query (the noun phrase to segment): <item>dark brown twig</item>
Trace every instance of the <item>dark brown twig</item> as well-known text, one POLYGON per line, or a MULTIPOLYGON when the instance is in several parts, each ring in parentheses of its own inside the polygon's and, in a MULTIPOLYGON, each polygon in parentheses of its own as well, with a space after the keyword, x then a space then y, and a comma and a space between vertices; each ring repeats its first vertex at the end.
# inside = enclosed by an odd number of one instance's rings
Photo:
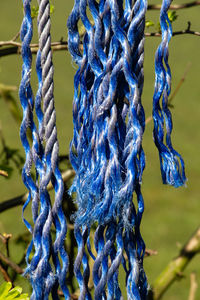
MULTIPOLYGON (((200 36, 200 32, 195 31, 186 29, 184 30, 182 30, 173 32, 173 36, 181 35, 185 34, 189 34, 193 35, 200 36)), ((148 37, 160 37, 161 35, 161 33, 159 32, 154 32, 150 33, 145 33, 145 36, 148 37)))
POLYGON ((18 32, 17 33, 12 39, 12 41, 16 41, 18 39, 20 35, 20 31, 18 32))
MULTIPOLYGON (((193 7, 198 6, 200 5, 200 1, 194 1, 190 2, 182 4, 174 4, 170 5, 170 10, 174 10, 185 9, 193 7)), ((155 4, 149 4, 148 6, 148 10, 159 10, 161 9, 161 5, 155 4)))
POLYGON ((9 253, 9 241, 12 236, 12 234, 2 234, 4 235, 0 234, 0 238, 4 244, 6 248, 6 253, 8 258, 10 256, 9 253))
MULTIPOLYGON (((71 294, 70 297, 71 300, 78 300, 78 295, 74 294, 71 294)), ((58 295, 62 297, 64 297, 64 295, 62 291, 60 290, 58 290, 58 295)))
POLYGON ((2 253, 0 251, 0 260, 12 268, 16 273, 21 274, 24 272, 22 268, 17 265, 17 264, 13 262, 2 253))
POLYGON ((4 267, 3 267, 1 263, 0 264, 0 272, 1 272, 4 279, 4 280, 8 282, 12 282, 7 272, 4 267))
MULTIPOLYGON (((21 54, 21 43, 11 40, 9 41, 1 41, 0 44, 0 53, 0 57, 16 54, 21 54)), ((62 41, 58 42, 54 42, 51 44, 52 50, 53 51, 68 51, 68 46, 67 41, 62 41)), ((200 32, 188 29, 173 32, 173 36, 181 35, 186 34, 194 35, 196 36, 200 36, 200 32)), ((161 33, 160 32, 156 32, 148 33, 148 32, 144 34, 147 37, 160 37, 161 35, 161 33)), ((30 46, 32 54, 36 54, 38 50, 38 44, 31 44, 30 46)))

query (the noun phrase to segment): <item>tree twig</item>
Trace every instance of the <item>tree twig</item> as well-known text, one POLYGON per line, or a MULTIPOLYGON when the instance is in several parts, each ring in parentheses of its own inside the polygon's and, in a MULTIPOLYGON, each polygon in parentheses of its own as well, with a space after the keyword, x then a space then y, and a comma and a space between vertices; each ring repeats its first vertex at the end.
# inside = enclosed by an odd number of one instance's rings
POLYGON ((12 41, 16 41, 19 37, 20 35, 20 31, 18 31, 14 37, 13 36, 12 41))
MULTIPOLYGON (((194 1, 190 2, 181 4, 174 4, 170 5, 170 8, 168 9, 173 10, 185 9, 193 7, 198 6, 200 5, 200 1, 194 1)), ((155 4, 149 4, 148 6, 148 10, 159 10, 161 9, 161 5, 155 4)))
POLYGON ((4 280, 8 282, 12 282, 7 272, 4 268, 0 262, 0 272, 1 272, 4 279, 4 280))
MULTIPOLYGON (((78 295, 74 293, 72 294, 70 294, 70 299, 73 300, 78 300, 78 295)), ((60 290, 58 290, 58 294, 59 296, 64 297, 64 295, 62 291, 60 290)))
POLYGON ((169 103, 170 105, 172 101, 178 92, 185 80, 189 70, 191 67, 191 63, 188 63, 188 64, 185 70, 183 75, 177 85, 175 89, 171 95, 171 97, 169 99, 169 103))
POLYGON ((196 277, 196 273, 194 272, 193 271, 190 275, 190 290, 188 300, 195 300, 196 293, 198 286, 196 277))
POLYGON ((12 234, 8 234, 4 233, 5 234, 0 234, 0 238, 4 244, 6 248, 6 253, 8 258, 10 256, 9 251, 9 241, 12 236, 12 234))
POLYGON ((154 256, 158 254, 158 251, 157 250, 149 249, 145 249, 145 257, 147 257, 154 256))
MULTIPOLYGON (((9 41, 0 41, 0 57, 1 57, 14 54, 21 54, 21 50, 22 44, 18 42, 11 40, 9 41)), ((60 42, 55 42, 51 43, 52 51, 63 51, 63 50, 67 51, 68 49, 68 45, 67 41, 58 41, 60 42)), ((31 44, 30 47, 32 54, 36 54, 38 50, 39 45, 37 44, 31 44)))
POLYGON ((0 175, 6 177, 8 177, 8 173, 6 171, 2 170, 0 170, 0 175))
POLYGON ((12 268, 16 273, 21 274, 24 272, 22 268, 17 265, 17 264, 12 261, 2 253, 0 251, 0 260, 12 268))
MULTIPOLYGON (((26 202, 28 195, 28 193, 21 195, 5 201, 0 203, 0 213, 6 210, 17 206, 22 205, 26 202)), ((74 170, 70 169, 62 173, 62 177, 64 182, 66 182, 72 178, 75 174, 74 170)), ((53 189, 53 187, 51 183, 50 183, 47 188, 48 190, 49 191, 53 189)))
MULTIPOLYGON (((185 34, 189 34, 197 36, 200 36, 200 32, 192 30, 184 29, 186 30, 175 31, 173 32, 173 36, 181 35, 185 34)), ((161 33, 159 32, 154 32, 150 33, 145 33, 145 36, 148 37, 160 37, 161 35, 161 33)))
POLYGON ((172 283, 178 279, 186 267, 196 254, 200 253, 200 226, 181 250, 179 254, 176 258, 172 260, 159 276, 157 278, 153 284, 152 289, 149 295, 149 299, 155 300, 159 300, 172 283))
MULTIPOLYGON (((0 41, 0 57, 16 54, 21 54, 21 43, 11 40, 9 41, 0 41)), ((57 42, 53 42, 51 45, 52 49, 52 51, 68 51, 68 45, 67 41, 61 41, 57 42)), ((200 32, 188 29, 187 27, 185 30, 182 30, 173 32, 173 36, 181 35, 186 34, 194 35, 196 36, 200 36, 200 32)), ((148 33, 148 32, 144 34, 147 37, 160 37, 161 35, 161 33, 160 32, 156 32, 148 33)), ((32 54, 36 54, 38 50, 38 44, 31 44, 30 46, 32 54)))

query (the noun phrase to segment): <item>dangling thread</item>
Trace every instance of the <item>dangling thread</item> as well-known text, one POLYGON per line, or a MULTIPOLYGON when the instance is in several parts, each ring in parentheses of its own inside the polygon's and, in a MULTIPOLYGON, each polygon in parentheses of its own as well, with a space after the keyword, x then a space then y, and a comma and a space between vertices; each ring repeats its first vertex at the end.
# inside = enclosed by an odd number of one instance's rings
POLYGON ((167 12, 169 8, 172 1, 170 0, 163 0, 163 1, 160 13, 160 22, 162 34, 162 41, 158 48, 156 52, 155 59, 155 89, 154 94, 153 101, 154 139, 155 144, 159 152, 161 171, 163 183, 171 185, 177 187, 184 185, 186 180, 184 162, 180 154, 176 151, 174 149, 171 142, 172 122, 172 118, 171 113, 168 107, 168 98, 170 94, 171 90, 171 75, 170 68, 168 62, 168 57, 169 53, 168 48, 169 42, 172 36, 172 29, 170 21, 168 17, 167 12), (166 138, 165 139, 164 123, 166 126, 166 138), (164 137, 166 142, 164 144, 164 137))
POLYGON ((105 0, 100 0, 98 4, 95 0, 76 0, 68 22, 68 46, 72 57, 79 67, 74 79, 74 94, 73 111, 74 133, 70 148, 70 159, 75 170, 76 175, 71 191, 77 194, 78 211, 75 222, 79 234, 76 235, 77 244, 82 246, 78 250, 79 272, 75 271, 80 287, 80 299, 90 299, 89 291, 83 287, 87 282, 84 270, 81 276, 80 258, 84 267, 85 253, 82 248, 86 242, 85 231, 87 227, 87 241, 91 226, 97 222, 98 226, 96 230, 94 242, 97 254, 96 259, 90 251, 90 245, 88 252, 94 259, 93 276, 95 289, 94 296, 95 300, 106 299, 122 299, 118 278, 119 265, 123 263, 127 276, 127 293, 128 299, 144 299, 147 292, 146 278, 143 269, 143 259, 145 248, 139 229, 144 206, 140 188, 142 176, 145 165, 145 159, 142 147, 142 137, 145 126, 144 111, 141 104, 141 97, 143 85, 144 31, 147 2, 139 0, 134 3, 126 0, 123 9, 123 1, 105 0), (81 38, 78 29, 78 21, 81 20, 85 29, 85 34, 81 38), (137 210, 135 209, 132 199, 134 191, 137 197, 137 210), (123 255, 125 251, 129 259, 129 265, 127 270, 123 255), (93 21, 87 16, 89 7, 93 21), (107 264, 110 258, 111 265, 107 264))
MULTIPOLYGON (((61 174, 58 168, 58 146, 53 91, 53 69, 51 48, 50 25, 50 6, 49 1, 38 1, 39 7, 38 23, 39 41, 39 50, 37 54, 36 69, 38 77, 39 85, 35 101, 36 111, 39 127, 39 133, 37 133, 33 120, 33 97, 30 85, 31 56, 30 45, 32 34, 32 25, 30 5, 30 1, 24 0, 24 9, 25 15, 21 30, 22 48, 24 49, 22 54, 23 62, 22 81, 20 87, 20 97, 24 113, 21 129, 21 139, 26 152, 26 161, 23 174, 24 182, 30 191, 28 201, 32 198, 32 206, 34 226, 33 230, 29 228, 33 233, 33 241, 30 246, 27 255, 27 261, 33 244, 35 251, 32 259, 25 273, 29 275, 33 290, 31 299, 48 299, 51 292, 53 299, 58 299, 57 291, 59 284, 64 294, 65 299, 70 299, 68 288, 66 286, 66 275, 68 267, 68 258, 64 246, 64 241, 67 229, 65 217, 62 210, 63 184, 61 174), (53 207, 51 207, 51 202, 47 187, 51 180, 55 190, 55 199, 53 207), (33 146, 31 150, 26 137, 27 123, 32 131, 33 141, 33 146), (30 175, 31 164, 35 162, 37 183, 35 185, 30 175), (56 237, 53 243, 50 230, 53 223, 56 230, 56 237), (55 269, 55 274, 49 260, 52 257, 55 269), (43 113, 41 107, 42 99, 43 101, 43 113)), ((24 209, 29 204, 26 203, 24 209)), ((26 223, 30 228, 29 223, 26 223)))
MULTIPOLYGON (((24 17, 21 29, 22 51, 23 66, 22 67, 22 78, 19 90, 19 95, 23 110, 23 118, 20 131, 20 135, 22 142, 26 155, 26 161, 23 169, 22 176, 24 183, 29 191, 29 195, 27 200, 23 208, 23 212, 32 198, 32 208, 33 220, 35 224, 38 218, 39 200, 39 192, 37 187, 37 183, 33 179, 31 175, 31 169, 34 161, 36 168, 36 178, 40 171, 40 166, 39 162, 40 158, 40 148, 38 135, 33 120, 33 110, 34 102, 33 95, 30 83, 32 58, 30 47, 30 43, 32 38, 32 24, 30 2, 32 2, 28 0, 23 1, 24 11, 24 17), (29 127, 32 133, 33 147, 30 146, 28 141, 27 132, 29 127)), ((30 232, 33 234, 33 240, 30 245, 27 252, 26 259, 28 265, 25 274, 29 274, 31 283, 33 279, 33 273, 40 259, 41 255, 41 235, 35 235, 34 231, 28 221, 24 220, 25 223, 30 232), (31 263, 29 263, 29 258, 31 250, 34 244, 35 250, 35 254, 33 259, 31 263)), ((33 296, 35 293, 35 287, 33 284, 33 296)))

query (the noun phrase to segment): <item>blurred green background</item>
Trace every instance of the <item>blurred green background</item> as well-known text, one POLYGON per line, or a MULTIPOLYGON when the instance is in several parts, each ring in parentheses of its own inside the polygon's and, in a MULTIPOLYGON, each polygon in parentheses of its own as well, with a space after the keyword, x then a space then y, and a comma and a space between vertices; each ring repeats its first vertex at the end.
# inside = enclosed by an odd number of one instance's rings
MULTIPOLYGON (((199 59, 200 47, 200 37, 189 35, 181 35, 173 38, 170 44, 170 63, 172 74, 172 91, 174 90, 190 63, 191 66, 184 82, 179 91, 173 100, 174 109, 172 110, 174 127, 172 138, 175 149, 181 153, 185 161, 187 179, 187 186, 177 189, 162 185, 157 150, 153 143, 152 134, 153 125, 151 121, 147 126, 143 140, 143 144, 146 155, 146 168, 143 179, 143 194, 145 201, 145 211, 142 224, 142 234, 148 248, 158 250, 158 255, 145 259, 145 269, 148 277, 149 283, 153 282, 169 261, 177 255, 180 248, 199 225, 200 213, 200 157, 199 153, 200 139, 199 121, 200 111, 200 63, 199 59)), ((76 68, 67 51, 54 52, 55 80, 55 96, 57 115, 58 134, 60 145, 60 154, 67 154, 69 150, 69 145, 72 135, 72 111, 73 89, 73 78, 76 68)), ((22 1, 12 0, 0 0, 0 41, 9 40, 19 31, 23 16, 22 1)), ((14 240, 19 233, 27 232, 21 217, 21 206, 0 214, 0 232, 12 233, 13 237, 10 244, 11 258, 18 263, 23 253, 22 246, 14 244, 14 240)), ((145 45, 145 80, 143 98, 143 103, 147 117, 151 115, 152 105, 152 98, 154 87, 154 53, 161 38, 155 37, 147 37, 145 45)), ((188 300, 190 281, 189 275, 193 271, 197 272, 197 278, 200 286, 200 264, 199 256, 196 256, 187 268, 182 279, 174 284, 166 293, 162 299, 175 300, 188 300)), ((67 37, 66 21, 73 4, 72 0, 65 1, 61 0, 57 1, 51 0, 56 9, 52 15, 52 41, 59 41, 62 37, 65 41, 67 37)), ((21 155, 24 155, 19 136, 19 128, 11 116, 5 102, 0 97, 0 120, 3 134, 6 139, 7 145, 20 150, 21 155)), ((11 55, 0 58, 0 83, 17 86, 20 84, 22 59, 19 55, 11 55)), ((26 192, 18 171, 14 171, 10 180, 0 177, 0 202, 26 192)), ((188 20, 192 22, 191 28, 200 32, 200 7, 191 8, 177 11, 178 18, 173 24, 174 30, 186 29, 188 20)), ((158 24, 159 20, 159 11, 149 11, 146 18, 158 24)), ((34 56, 32 75, 32 86, 35 92, 37 88, 37 82, 34 68, 35 58, 34 56)), ((21 279, 20 284, 28 290, 26 281, 21 279)), ((200 287, 199 288, 195 299, 200 299, 200 287)), ((154 3, 158 4, 162 1, 149 1, 149 4, 154 3)), ((19 103, 17 92, 13 94, 19 103)), ((37 33, 32 41, 37 42, 37 33)), ((174 4, 183 2, 176 0, 174 4)), ((38 4, 33 0, 33 5, 38 4)), ((36 19, 34 25, 36 30, 36 19)), ((0 273, 0 283, 2 278, 0 273)))

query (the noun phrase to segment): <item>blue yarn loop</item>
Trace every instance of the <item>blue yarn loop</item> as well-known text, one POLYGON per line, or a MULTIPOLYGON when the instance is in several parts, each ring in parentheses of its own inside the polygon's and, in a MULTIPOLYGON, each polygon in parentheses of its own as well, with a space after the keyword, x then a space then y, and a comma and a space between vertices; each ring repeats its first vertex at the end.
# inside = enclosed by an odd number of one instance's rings
POLYGON ((23 213, 30 202, 32 203, 33 227, 24 219, 25 224, 33 236, 26 255, 27 267, 24 274, 29 277, 32 287, 31 300, 42 299, 48 299, 51 292, 53 299, 59 299, 57 292, 59 284, 64 294, 65 299, 70 299, 69 291, 66 285, 66 276, 68 268, 68 258, 65 251, 64 242, 67 230, 66 221, 62 208, 63 192, 64 188, 61 174, 58 168, 58 144, 57 137, 53 90, 53 70, 51 46, 50 25, 50 5, 49 0, 38 0, 39 7, 38 22, 39 46, 36 61, 36 70, 38 78, 38 88, 35 100, 33 95, 30 83, 31 75, 32 59, 30 47, 32 36, 31 0, 23 0, 24 13, 24 17, 21 29, 22 51, 23 66, 22 67, 22 78, 19 90, 19 94, 23 110, 23 119, 20 131, 20 135, 26 155, 26 161, 23 169, 22 176, 24 182, 29 192, 28 198, 23 208, 23 213), (53 205, 47 188, 50 181, 53 185, 55 193, 55 199, 53 205), (34 107, 38 121, 38 129, 33 121, 34 107), (31 143, 28 141, 27 134, 29 128, 32 134, 32 139, 31 143), (52 237, 51 230, 54 225, 56 233, 56 238, 52 237), (35 166, 35 175, 36 179, 30 174, 35 166), (29 258, 32 251, 33 253, 32 259, 29 258))
POLYGON ((168 57, 169 53, 168 48, 169 43, 172 36, 172 29, 171 24, 168 17, 167 12, 172 1, 170 0, 163 0, 163 1, 160 13, 160 22, 162 34, 162 40, 156 52, 155 57, 155 89, 153 99, 153 109, 154 131, 153 130, 154 140, 155 144, 159 151, 160 163, 162 178, 164 184, 168 184, 177 187, 184 185, 186 181, 185 172, 184 162, 180 154, 176 151, 174 149, 172 145, 171 138, 172 126, 173 128, 171 113, 168 106, 168 98, 170 94, 171 90, 171 75, 170 68, 168 62, 168 57), (166 137, 165 134, 164 127, 166 127, 166 137))
POLYGON ((75 0, 74 6, 68 20, 68 47, 73 59, 78 66, 74 81, 73 121, 74 125, 73 139, 70 145, 70 159, 76 174, 70 193, 76 192, 78 210, 75 215, 76 237, 78 248, 77 259, 75 265, 75 272, 80 288, 80 300, 90 296, 87 287, 88 265, 86 251, 94 259, 93 276, 95 290, 93 299, 122 299, 118 278, 119 266, 123 264, 127 277, 126 282, 128 299, 144 299, 147 292, 147 283, 143 268, 143 259, 145 248, 139 229, 144 207, 140 186, 142 181, 142 175, 145 165, 145 156, 142 147, 142 138, 145 127, 145 118, 141 100, 144 77, 143 72, 145 15, 147 7, 147 0, 128 1, 114 0, 75 0), (98 223, 94 238, 96 254, 92 253, 89 240, 90 227, 98 223), (85 30, 84 35, 79 33, 79 22, 81 22, 85 30), (130 263, 127 269, 124 257, 125 251, 130 263), (135 206, 132 199, 134 192, 136 196, 135 206), (87 231, 87 240, 85 235, 87 231))

